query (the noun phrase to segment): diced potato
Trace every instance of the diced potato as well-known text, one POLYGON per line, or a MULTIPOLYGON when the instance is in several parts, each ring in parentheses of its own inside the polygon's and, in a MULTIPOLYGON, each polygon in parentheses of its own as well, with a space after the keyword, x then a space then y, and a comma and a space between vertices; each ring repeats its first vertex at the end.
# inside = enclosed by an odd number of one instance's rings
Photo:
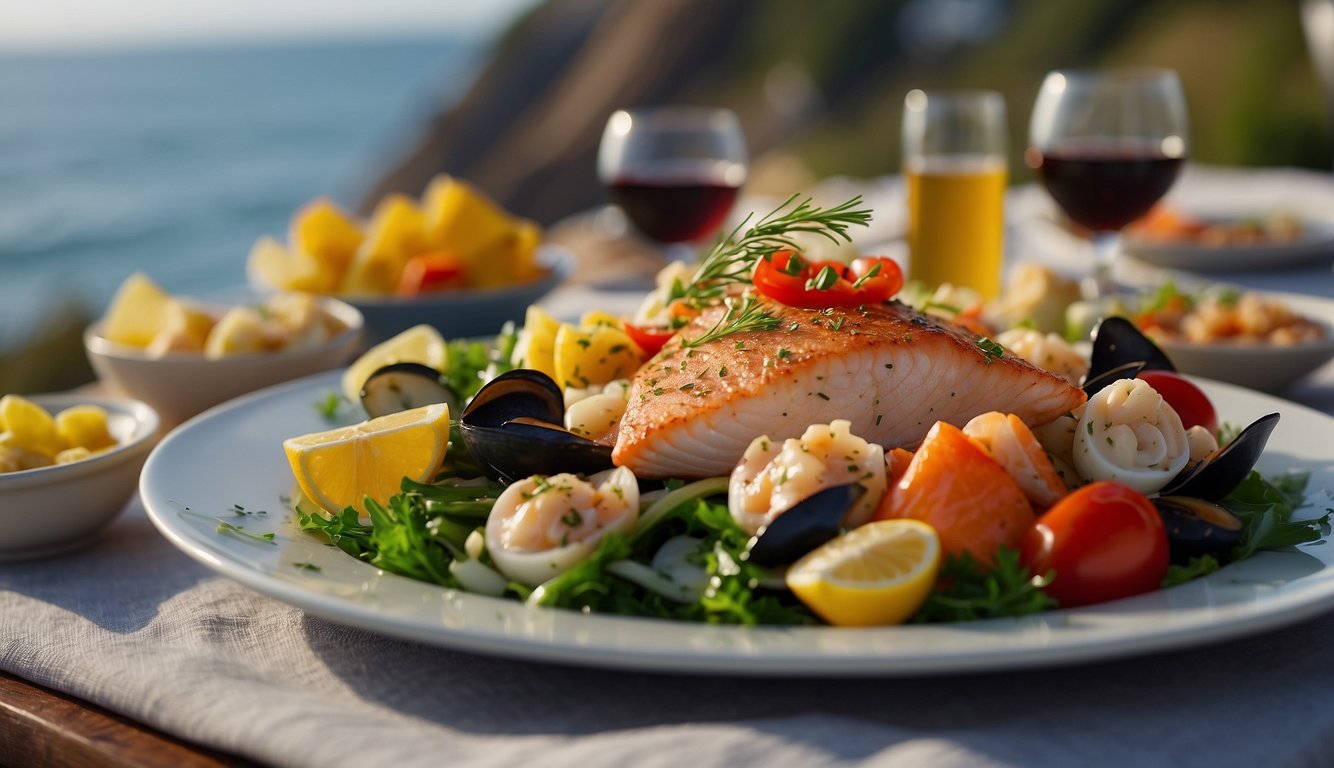
POLYGON ((342 282, 341 291, 346 294, 359 295, 380 295, 393 293, 398 286, 404 264, 411 256, 424 250, 426 243, 423 215, 412 200, 402 195, 391 195, 383 200, 374 211, 363 240, 342 282))
POLYGON ((206 342, 204 352, 206 358, 214 359, 231 356, 257 353, 266 351, 269 347, 262 317, 257 310, 250 307, 237 306, 231 309, 219 320, 210 333, 206 342))
POLYGON ((195 353, 203 351, 207 338, 215 323, 215 318, 207 312, 180 299, 171 298, 168 303, 164 326, 156 335, 148 347, 149 353, 158 356, 174 352, 186 352, 195 353))
POLYGON ((536 305, 530 305, 526 311, 524 324, 518 335, 511 360, 517 367, 535 369, 555 379, 554 352, 556 335, 561 325, 545 311, 536 305))
POLYGON ((56 430, 68 447, 80 447, 95 451, 114 446, 116 441, 109 431, 107 415, 103 409, 94 405, 76 405, 63 410, 55 416, 56 430))
POLYGON ((363 241, 363 233, 358 224, 345 214, 331 201, 326 198, 319 198, 302 207, 293 218, 288 240, 293 250, 311 255, 335 278, 335 282, 339 281, 363 241))
POLYGON ((595 384, 605 384, 619 378, 628 378, 635 372, 642 362, 637 348, 626 333, 618 328, 602 325, 585 328, 562 323, 556 334, 553 357, 556 382, 563 387, 585 387, 595 384))
POLYGON ((0 419, 3 419, 6 429, 2 436, 4 445, 53 457, 61 450, 68 447, 59 433, 55 420, 43 407, 21 396, 11 394, 0 398, 0 419))
POLYGON ((623 328, 621 320, 612 314, 602 310, 591 310, 584 313, 580 318, 579 325, 581 327, 587 328, 600 325, 604 325, 619 328, 623 328))
POLYGON ((111 303, 104 321, 102 333, 111 342, 146 348, 165 325, 170 298, 158 285, 142 273, 134 273, 122 283, 111 303))
POLYGON ((332 293, 339 284, 341 273, 328 269, 325 264, 304 251, 290 251, 272 238, 262 236, 252 248, 246 267, 248 276, 251 282, 284 290, 305 291, 316 293, 332 293))

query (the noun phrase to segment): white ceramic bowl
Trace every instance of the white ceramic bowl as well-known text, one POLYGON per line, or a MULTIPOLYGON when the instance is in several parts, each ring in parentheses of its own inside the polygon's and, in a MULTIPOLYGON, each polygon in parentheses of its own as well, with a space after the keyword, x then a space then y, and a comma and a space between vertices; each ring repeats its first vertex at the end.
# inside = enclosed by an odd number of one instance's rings
POLYGON ((73 463, 0 474, 0 562, 34 559, 73 550, 86 544, 125 507, 137 488, 140 471, 159 431, 159 418, 154 410, 143 402, 126 398, 72 394, 29 395, 26 397, 54 414, 70 406, 84 404, 99 406, 107 412, 109 429, 119 444, 112 449, 73 463))
POLYGON ((1163 342, 1158 344, 1181 372, 1201 377, 1230 383, 1261 391, 1279 392, 1334 358, 1334 303, 1327 299, 1288 293, 1271 293, 1264 295, 1287 306, 1296 312, 1324 326, 1325 334, 1322 339, 1312 342, 1287 346, 1237 344, 1233 343, 1195 344, 1180 342, 1163 342))
POLYGON ((369 345, 384 340, 410 327, 423 323, 433 325, 446 339, 495 335, 506 321, 522 322, 527 307, 540 299, 571 275, 574 270, 574 256, 564 247, 548 244, 539 247, 537 259, 548 271, 541 278, 528 283, 492 289, 445 291, 413 298, 393 297, 376 298, 358 297, 345 297, 346 301, 357 307, 365 318, 366 340, 369 345))
POLYGON ((112 342, 101 335, 99 322, 92 325, 84 333, 85 348, 94 371, 110 388, 146 402, 157 410, 165 426, 172 427, 212 406, 240 395, 278 383, 341 366, 349 362, 359 350, 364 321, 360 312, 348 303, 327 297, 318 297, 321 308, 341 322, 346 328, 326 343, 317 346, 293 348, 272 352, 209 359, 200 354, 185 353, 154 357, 142 349, 112 342))

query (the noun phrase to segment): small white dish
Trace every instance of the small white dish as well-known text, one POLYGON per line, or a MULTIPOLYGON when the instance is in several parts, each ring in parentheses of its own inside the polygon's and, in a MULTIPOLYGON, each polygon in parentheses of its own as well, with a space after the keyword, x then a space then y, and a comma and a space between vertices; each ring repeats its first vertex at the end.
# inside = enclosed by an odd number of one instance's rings
POLYGON ((330 297, 318 297, 320 308, 343 324, 343 330, 323 344, 285 349, 277 351, 210 359, 201 354, 185 353, 152 356, 144 350, 110 341, 101 335, 99 322, 85 330, 84 340, 88 358, 99 378, 114 390, 142 400, 156 409, 165 425, 174 426, 212 406, 237 396, 281 382, 306 376, 346 364, 358 351, 364 323, 361 313, 353 306, 330 297))
POLYGON ((343 297, 360 311, 365 319, 367 343, 372 344, 387 339, 408 328, 421 323, 432 325, 446 338, 480 337, 494 335, 506 321, 522 322, 528 306, 538 301, 571 275, 574 270, 574 256, 562 246, 548 244, 538 247, 537 262, 546 268, 546 273, 535 281, 500 288, 445 291, 413 298, 390 296, 381 298, 361 297, 343 297))
POLYGON ((159 432, 159 417, 151 407, 142 402, 126 398, 73 394, 24 396, 54 414, 72 405, 97 405, 107 413, 109 431, 117 441, 117 446, 77 462, 0 474, 0 514, 5 518, 0 528, 0 563, 36 559, 70 551, 89 544, 103 527, 125 508, 138 486, 140 471, 159 432))
MULTIPOLYGON (((1259 271, 1295 267, 1334 260, 1334 224, 1303 218, 1301 234, 1291 241, 1248 244, 1210 245, 1185 239, 1150 238, 1129 233, 1123 239, 1122 248, 1128 254, 1140 260, 1161 268, 1203 272, 1228 272, 1259 271)), ((1209 220, 1222 221, 1227 217, 1212 216, 1209 220)))
POLYGON ((1281 391, 1334 358, 1334 301, 1316 297, 1285 293, 1264 293, 1265 298, 1280 302, 1299 314, 1325 326, 1325 336, 1318 341, 1288 346, 1232 343, 1194 344, 1183 342, 1158 342, 1180 372, 1267 392, 1281 391))

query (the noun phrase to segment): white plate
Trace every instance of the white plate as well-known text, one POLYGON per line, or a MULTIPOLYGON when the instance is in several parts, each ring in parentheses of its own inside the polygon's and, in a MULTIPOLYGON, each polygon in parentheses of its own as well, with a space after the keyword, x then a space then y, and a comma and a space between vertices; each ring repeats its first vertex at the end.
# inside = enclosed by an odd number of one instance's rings
MULTIPOLYGON (((905 675, 1046 666, 1111 658, 1213 642, 1290 623, 1334 607, 1334 548, 1316 545, 1286 552, 1265 552, 1192 584, 1116 602, 1022 619, 868 629, 724 627, 527 608, 521 603, 462 593, 384 573, 300 532, 282 499, 294 485, 280 445, 283 438, 325 428, 312 405, 339 386, 337 374, 325 374, 254 394, 204 413, 167 437, 150 456, 141 479, 141 494, 153 523, 174 544, 201 563, 260 592, 335 622, 454 649, 536 660, 649 670, 738 674, 905 675), (218 532, 217 519, 244 526, 246 532, 274 532, 273 544, 218 532), (253 514, 234 516, 235 504, 253 514)), ((1312 488, 1334 488, 1334 419, 1308 409, 1228 385, 1204 382, 1224 419, 1242 424, 1275 410, 1284 413, 1261 467, 1271 472, 1289 468, 1312 471, 1312 488)))
POLYGON ((1299 314, 1324 325, 1326 336, 1318 341, 1288 346, 1272 345, 1247 345, 1224 343, 1200 345, 1181 342, 1166 342, 1160 345, 1181 372, 1269 392, 1279 391, 1328 362, 1334 355, 1334 300, 1289 293, 1262 293, 1265 298, 1278 302, 1299 314))
POLYGON ((1125 252, 1143 261, 1163 268, 1203 272, 1257 271, 1293 267, 1331 260, 1334 256, 1334 223, 1303 219, 1301 236, 1287 243, 1212 246, 1188 241, 1146 238, 1127 234, 1121 245, 1125 252))

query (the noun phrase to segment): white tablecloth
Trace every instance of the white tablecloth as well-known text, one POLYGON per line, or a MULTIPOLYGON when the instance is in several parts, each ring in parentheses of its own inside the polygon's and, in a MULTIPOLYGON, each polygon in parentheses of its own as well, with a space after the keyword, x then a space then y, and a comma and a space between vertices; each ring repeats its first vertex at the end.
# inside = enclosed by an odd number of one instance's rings
MULTIPOLYGON (((681 765, 704 766, 915 765, 952 766, 1326 766, 1334 749, 1334 669, 1327 659, 1334 640, 1334 614, 1240 641, 1113 662, 1021 672, 902 679, 752 679, 646 674, 552 666, 441 650, 332 624, 221 578, 176 550, 153 529, 136 500, 90 549, 40 562, 0 565, 0 669, 83 698, 179 737, 262 762, 294 766, 681 765)), ((1315 183, 1328 194, 1329 179, 1301 173, 1231 174, 1188 181, 1215 193, 1228 185, 1315 183)), ((1261 278, 1264 287, 1331 295, 1330 264, 1261 278)), ((1328 367, 1289 395, 1332 412, 1334 371, 1328 367)), ((573 291, 552 301, 582 305, 591 297, 573 291)))

